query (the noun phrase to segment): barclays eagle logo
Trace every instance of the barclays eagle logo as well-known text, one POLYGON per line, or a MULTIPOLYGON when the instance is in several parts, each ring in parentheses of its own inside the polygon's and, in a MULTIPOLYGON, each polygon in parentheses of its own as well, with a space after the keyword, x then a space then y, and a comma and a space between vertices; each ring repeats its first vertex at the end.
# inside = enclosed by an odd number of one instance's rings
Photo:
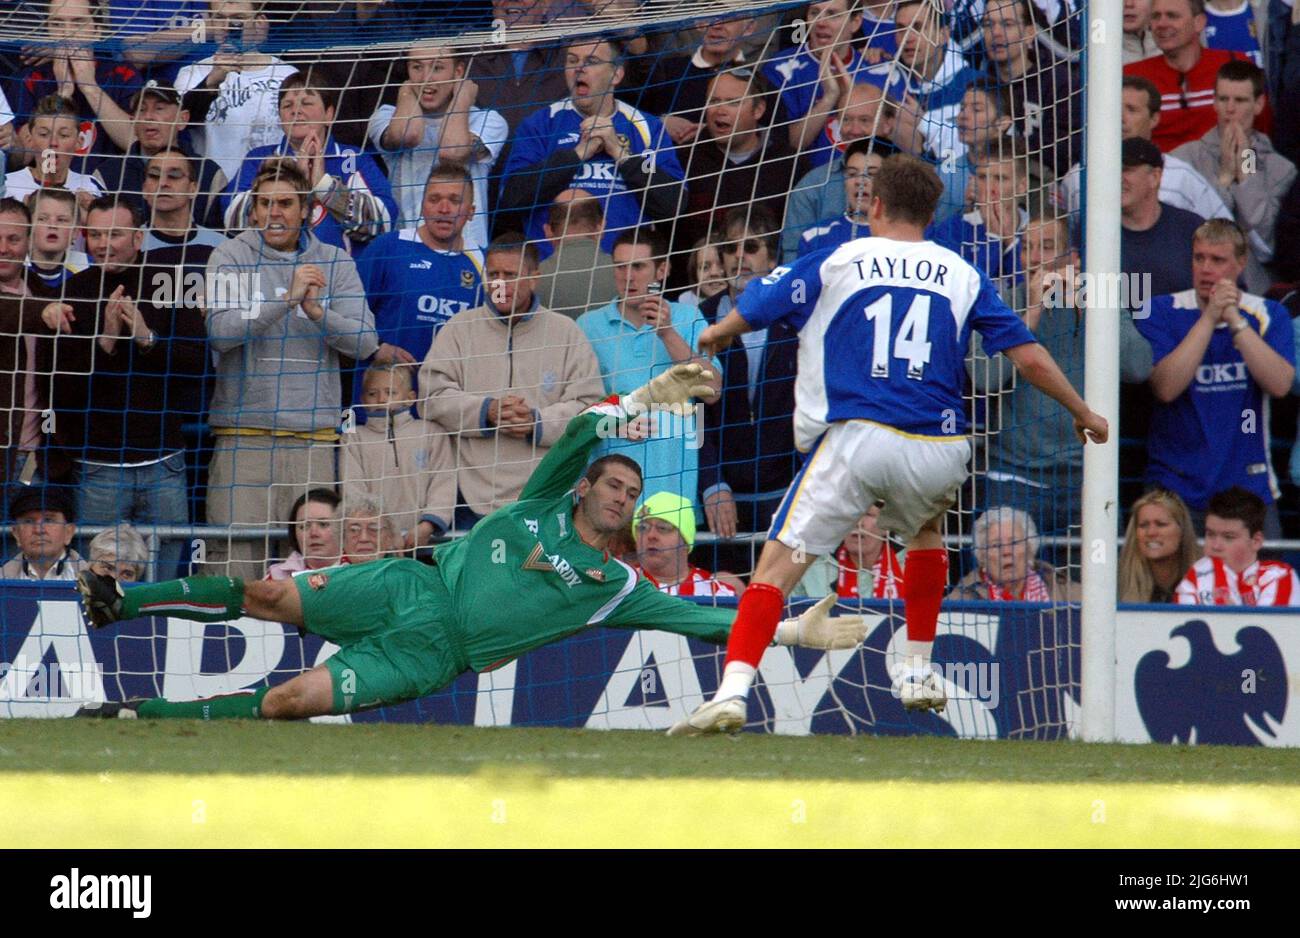
POLYGON ((1275 737, 1287 705, 1287 674, 1281 650, 1267 631, 1255 626, 1239 629, 1234 637, 1239 650, 1229 656, 1221 653, 1215 645, 1207 622, 1195 619, 1173 628, 1169 637, 1185 639, 1191 655, 1182 667, 1169 668, 1170 656, 1166 651, 1151 651, 1140 659, 1135 671, 1135 696, 1141 717, 1153 741, 1211 744, 1262 745, 1266 737, 1275 737))

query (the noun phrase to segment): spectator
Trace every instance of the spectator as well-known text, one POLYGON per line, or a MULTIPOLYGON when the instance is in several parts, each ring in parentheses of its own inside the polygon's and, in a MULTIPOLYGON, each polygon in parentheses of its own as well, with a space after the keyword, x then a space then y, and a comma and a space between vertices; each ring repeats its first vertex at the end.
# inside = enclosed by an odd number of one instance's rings
MULTIPOLYGON (((1231 213, 1221 197, 1204 177, 1188 163, 1174 154, 1164 154, 1158 198, 1161 203, 1193 213, 1207 220, 1214 217, 1231 219, 1231 213)), ((1125 75, 1123 81, 1121 118, 1123 138, 1136 137, 1149 141, 1161 118, 1161 99, 1159 91, 1149 79, 1133 75, 1125 75)), ((1081 173, 1072 172, 1063 185, 1067 207, 1073 212, 1081 209, 1081 173)))
MULTIPOLYGON (((698 358, 693 350, 706 323, 697 308, 668 302, 650 285, 666 283, 670 270, 667 246, 662 234, 644 229, 620 233, 614 245, 616 301, 582 315, 577 324, 593 346, 606 394, 627 394, 676 363, 695 361, 707 366, 714 376, 713 387, 718 388, 718 363, 698 358)), ((692 416, 683 418, 664 413, 654 413, 650 440, 607 440, 595 449, 595 459, 614 451, 631 458, 642 467, 644 480, 643 493, 647 496, 668 490, 694 502, 698 478, 698 449, 689 446, 703 431, 692 416)))
POLYGON ((1202 34, 1203 43, 1208 49, 1233 51, 1246 54, 1252 63, 1261 69, 1264 65, 1260 39, 1266 32, 1266 3, 1254 0, 1206 0, 1205 10, 1206 24, 1202 34))
POLYGON ((298 71, 281 82, 279 93, 279 113, 283 134, 278 143, 249 150, 227 195, 226 228, 231 231, 241 230, 247 225, 252 202, 249 186, 267 159, 278 157, 292 158, 311 186, 313 210, 311 225, 314 233, 323 243, 356 252, 375 237, 393 228, 398 211, 387 179, 371 155, 341 146, 329 135, 338 100, 338 91, 323 84, 319 73, 298 71))
POLYGON ((340 457, 340 475, 346 502, 365 494, 377 500, 385 515, 391 518, 406 550, 421 546, 452 528, 456 498, 456 468, 450 440, 429 423, 415 418, 410 411, 417 399, 414 384, 416 366, 372 365, 363 376, 361 397, 368 416, 366 423, 353 426, 344 436, 340 457))
MULTIPOLYGON (((1274 266, 1282 280, 1293 282, 1300 281, 1300 251, 1293 246, 1300 245, 1300 178, 1297 178, 1282 201, 1275 226, 1275 244, 1284 246, 1283 250, 1276 252, 1274 266)), ((1300 23, 1297 27, 1300 36, 1300 23)))
POLYGON ((861 34, 868 41, 862 46, 864 58, 872 64, 897 57, 898 49, 899 30, 895 22, 893 0, 861 0, 862 18, 861 34))
POLYGON ((150 558, 149 547, 138 531, 128 524, 106 529, 94 537, 88 546, 88 569, 101 576, 110 576, 122 583, 140 582, 146 579, 150 558))
POLYGON ((859 521, 857 527, 847 536, 833 555, 824 555, 811 565, 795 593, 816 597, 828 595, 832 592, 844 599, 901 599, 903 579, 902 563, 905 552, 899 550, 878 527, 879 505, 873 505, 859 521))
POLYGON ((526 215, 525 235, 537 244, 542 261, 551 252, 541 228, 550 204, 562 189, 577 188, 591 193, 601 200, 606 224, 600 247, 612 254, 612 246, 620 231, 675 216, 681 201, 683 172, 659 120, 618 101, 612 95, 624 75, 622 44, 615 40, 574 42, 565 55, 565 74, 571 97, 529 116, 518 129, 504 173, 501 209, 526 215))
POLYGON ((79 210, 77 196, 65 187, 51 186, 37 190, 27 197, 31 203, 32 233, 28 267, 32 274, 49 290, 56 291, 72 276, 86 269, 91 261, 84 252, 71 247, 78 225, 79 210))
POLYGON ((401 539, 392 515, 385 513, 377 499, 367 494, 356 494, 351 499, 344 502, 343 527, 343 563, 358 564, 378 560, 396 553, 401 549, 401 539))
POLYGON ((50 0, 45 23, 49 57, 39 61, 18 79, 14 109, 17 116, 19 141, 36 158, 50 144, 28 139, 31 123, 45 97, 56 96, 66 99, 75 126, 73 154, 87 159, 78 162, 78 170, 93 171, 102 156, 121 153, 130 143, 130 116, 126 109, 142 81, 137 71, 125 62, 97 59, 93 46, 102 38, 102 6, 95 0, 50 0))
MULTIPOLYGON (((719 354, 721 397, 705 407, 705 438, 699 452, 702 500, 710 530, 727 538, 739 531, 765 531, 800 462, 793 439, 794 387, 798 341, 796 332, 783 323, 749 333, 719 354)), ((742 209, 733 211, 725 221, 720 248, 729 289, 703 304, 701 312, 707 324, 721 321, 734 307, 740 295, 751 282, 763 278, 775 268, 776 220, 765 213, 748 214, 742 209)))
POLYGON ((899 106, 890 100, 883 89, 871 83, 853 85, 848 92, 844 108, 828 120, 823 134, 800 155, 806 164, 814 168, 809 174, 828 162, 841 163, 840 157, 853 140, 873 138, 893 143, 898 132, 899 106))
POLYGON ((283 81, 298 70, 291 65, 260 50, 268 36, 268 20, 258 0, 210 0, 207 27, 210 39, 218 45, 216 53, 179 70, 174 87, 183 97, 182 105, 198 126, 199 153, 217 164, 228 179, 236 178, 245 155, 256 148, 274 145, 281 135, 278 111, 278 94, 283 81))
POLYGON ((1008 87, 1012 106, 1012 118, 1031 151, 1058 176, 1064 175, 1073 164, 1083 159, 1083 105, 1082 84, 1067 62, 1055 59, 1041 39, 1030 0, 989 0, 980 25, 990 74, 995 82, 1008 87))
POLYGON ((886 63, 872 65, 855 50, 853 42, 863 20, 859 0, 817 0, 806 8, 806 38, 803 43, 776 53, 762 66, 762 74, 778 93, 792 151, 798 152, 811 145, 824 133, 828 119, 845 103, 849 91, 854 84, 871 83, 883 89, 896 105, 904 101, 903 79, 886 63))
POLYGON ((691 564, 689 554, 694 547, 696 530, 695 511, 692 502, 671 492, 661 491, 647 498, 636 511, 633 529, 636 546, 636 569, 661 592, 675 596, 708 596, 737 597, 745 590, 743 582, 732 573, 722 572, 714 573, 691 564))
MULTIPOLYGON (((1136 277, 1150 285, 1139 292, 1147 300, 1156 295, 1175 293, 1186 289, 1191 282, 1193 236, 1204 220, 1195 213, 1164 204, 1158 199, 1162 183, 1164 157, 1152 142, 1139 138, 1128 138, 1123 142, 1121 194, 1121 266, 1130 282, 1136 277)), ((1137 296, 1130 295, 1130 308, 1138 310, 1137 296)))
POLYGON ((289 522, 288 535, 291 553, 285 560, 268 566, 265 580, 283 580, 305 570, 317 570, 337 565, 341 562, 342 547, 339 512, 340 498, 332 489, 315 488, 307 491, 295 501, 288 515, 289 522))
POLYGON ((1168 603, 1174 601, 1174 591, 1183 575, 1197 560, 1199 553, 1195 530, 1187 506, 1175 492, 1157 488, 1145 493, 1132 506, 1119 559, 1119 602, 1124 603, 1168 603))
POLYGON ((566 49, 563 44, 540 41, 530 37, 530 33, 544 23, 549 3, 545 0, 492 0, 493 21, 501 26, 493 31, 493 43, 500 37, 500 48, 494 51, 480 51, 472 57, 467 76, 480 88, 475 102, 484 109, 497 111, 507 122, 511 140, 515 137, 523 121, 539 107, 561 100, 571 93, 566 81, 565 63, 566 49))
POLYGON ((87 563, 69 546, 76 534, 75 510, 70 499, 56 488, 20 487, 10 503, 9 515, 12 520, 12 532, 20 552, 0 568, 0 579, 40 581, 49 580, 74 580, 87 563))
POLYGON ((806 161, 815 165, 824 154, 827 161, 808 171, 790 191, 782 236, 782 260, 787 263, 795 259, 802 234, 810 227, 827 223, 843 215, 847 207, 844 200, 843 153, 851 143, 860 139, 875 140, 883 144, 890 142, 895 126, 897 108, 886 99, 881 89, 871 84, 857 84, 848 93, 848 104, 838 119, 827 122, 827 139, 833 146, 810 149, 806 155, 806 161))
POLYGON ((457 437, 458 461, 457 529, 465 530, 490 511, 517 498, 534 467, 563 433, 569 419, 603 397, 597 359, 574 321, 542 306, 535 297, 538 275, 534 246, 512 236, 496 240, 487 250, 485 303, 453 317, 439 332, 423 362, 419 378, 422 417, 457 437))
POLYGON ((690 145, 678 149, 678 160, 686 169, 687 199, 675 222, 673 241, 683 247, 708 234, 733 207, 750 205, 780 219, 784 212, 787 191, 798 176, 795 159, 780 133, 768 134, 760 126, 771 96, 766 80, 751 68, 743 67, 717 73, 711 82, 702 131, 690 145))
POLYGON ((635 105, 646 113, 659 115, 674 144, 681 146, 692 142, 702 127, 710 87, 719 73, 748 63, 743 46, 755 29, 755 20, 751 17, 723 15, 705 24, 700 35, 700 42, 689 55, 656 55, 635 105))
POLYGON ((434 165, 453 162, 467 167, 473 180, 473 202, 477 211, 466 227, 467 244, 480 249, 489 242, 488 178, 504 147, 508 133, 507 123, 498 112, 477 107, 478 85, 466 76, 467 60, 453 56, 447 46, 421 42, 410 49, 407 60, 407 80, 398 87, 396 105, 382 104, 375 112, 369 124, 369 137, 388 164, 393 190, 397 203, 399 228, 414 228, 420 224, 423 187, 434 165))
POLYGON ((1152 9, 1152 0, 1124 0, 1123 9, 1123 64, 1127 65, 1159 54, 1159 49, 1150 28, 1152 9))
POLYGON ((155 77, 170 81, 181 66, 198 58, 195 32, 207 5, 200 0, 108 0, 108 19, 111 33, 121 37, 123 56, 132 66, 155 77))
POLYGON ((1237 280, 1246 266, 1246 239, 1233 223, 1216 219, 1203 223, 1193 236, 1192 289, 1154 298, 1150 316, 1137 321, 1138 330, 1151 342, 1155 364, 1149 383, 1159 403, 1151 417, 1147 481, 1177 491, 1195 515, 1206 510, 1212 494, 1237 484, 1260 497, 1268 507, 1264 530, 1268 537, 1281 537, 1275 501, 1278 492, 1268 449, 1269 397, 1283 397, 1290 391, 1295 373, 1295 346, 1289 317, 1282 305, 1239 290, 1237 280))
POLYGON ((1268 137, 1252 128, 1265 105, 1263 72, 1251 62, 1231 61, 1220 67, 1214 88, 1214 109, 1219 123, 1199 139, 1179 146, 1172 154, 1192 165, 1228 206, 1237 225, 1246 233, 1250 248, 1246 279, 1247 288, 1262 294, 1271 284, 1272 278, 1261 266, 1274 258, 1274 229, 1282 199, 1298 177, 1295 165, 1275 151, 1268 137))
POLYGON ((1209 501, 1204 523, 1205 535, 1204 556, 1192 565, 1175 590, 1175 602, 1186 605, 1245 606, 1291 606, 1300 601, 1300 580, 1291 565, 1278 561, 1260 560, 1259 553, 1264 544, 1266 505, 1256 494, 1236 485, 1214 495, 1209 501))
MULTIPOLYGON (((1013 382, 1013 369, 1003 356, 987 358, 977 334, 967 366, 976 397, 992 394, 1002 398, 988 407, 1000 415, 999 432, 988 440, 987 465, 979 500, 986 505, 1009 505, 1025 510, 1035 521, 1038 530, 1048 534, 1065 534, 1078 522, 1082 493, 1083 449, 1069 416, 1052 407, 1047 397, 1025 382, 1013 382)), ((1085 386, 1085 312, 1076 301, 1075 282, 1081 269, 1079 253, 1072 243, 1072 225, 1069 216, 1057 216, 1050 209, 1031 215, 1020 240, 1026 279, 1006 295, 1008 305, 1022 313, 1026 326, 1050 353, 1076 388, 1085 386)), ((1120 316, 1120 379, 1130 385, 1147 381, 1152 369, 1152 351, 1125 309, 1120 316)))
POLYGON ((997 140, 983 154, 976 154, 973 185, 974 207, 970 212, 952 217, 946 222, 930 226, 928 237, 959 254, 995 281, 1018 282, 1023 274, 1019 254, 1020 236, 1029 215, 1023 204, 1031 190, 1040 191, 1042 187, 1031 180, 1030 157, 1019 141, 997 140))
POLYGON ((540 305, 575 319, 591 309, 606 304, 615 294, 612 258, 600 248, 604 221, 599 200, 582 189, 568 189, 560 192, 552 206, 543 230, 554 252, 540 265, 541 279, 538 290, 540 305))
POLYGON ((706 301, 726 291, 728 283, 725 277, 720 251, 717 246, 707 237, 703 237, 693 245, 687 263, 687 281, 691 286, 676 297, 676 302, 689 305, 701 306, 706 301))
POLYGON ((373 311, 381 345, 377 357, 378 363, 420 364, 438 331, 454 316, 476 305, 482 278, 483 262, 481 250, 466 245, 463 233, 475 212, 474 190, 470 174, 462 165, 449 164, 434 167, 426 181, 419 228, 388 232, 376 239, 358 259, 358 271, 365 288, 367 301, 373 311))
POLYGON ((1038 559, 1039 537, 1032 518, 1021 510, 1006 506, 991 507, 975 519, 972 532, 977 567, 960 580, 949 594, 950 600, 1016 601, 1047 603, 1080 601, 1080 586, 1038 559))
POLYGON ((864 139, 852 142, 844 158, 843 173, 846 207, 844 215, 828 224, 807 229, 801 237, 799 256, 818 250, 835 248, 853 239, 872 236, 869 225, 869 211, 872 195, 872 181, 886 156, 898 151, 890 144, 864 139))
MULTIPOLYGON (((144 236, 138 205, 105 195, 91 204, 86 215, 87 246, 94 265, 69 279, 62 289, 62 301, 47 305, 41 315, 55 337, 42 340, 38 355, 41 373, 58 376, 51 382, 50 403, 55 419, 52 442, 77 465, 78 515, 89 524, 135 523, 181 525, 189 522, 182 416, 175 403, 185 383, 202 374, 206 355, 201 317, 158 287, 175 272, 143 264, 140 251, 144 236)), ((159 552, 159 567, 171 576, 180 558, 182 544, 169 541, 159 552)))
POLYGON ((1152 29, 1160 54, 1125 66, 1125 74, 1144 77, 1153 82, 1162 95, 1161 122, 1154 130, 1152 140, 1164 153, 1171 152, 1183 144, 1197 140, 1215 126, 1214 89, 1219 69, 1228 61, 1247 58, 1240 53, 1204 48, 1201 43, 1201 35, 1206 25, 1205 0, 1152 0, 1152 29))
POLYGON ((223 228, 224 224, 219 196, 228 184, 228 179, 216 162, 198 156, 189 132, 190 113, 182 107, 180 94, 170 85, 150 80, 137 93, 132 104, 134 139, 125 155, 102 159, 96 171, 105 191, 134 197, 143 192, 148 162, 154 156, 166 150, 175 150, 194 160, 193 174, 196 182, 196 196, 194 204, 194 220, 209 228, 223 228))
POLYGON ((968 191, 974 179, 974 156, 1006 144, 1008 139, 1015 137, 1010 88, 979 79, 966 87, 957 116, 957 132, 962 148, 960 153, 942 161, 939 166, 940 176, 944 184, 944 191, 935 219, 938 224, 965 213, 968 207, 968 191))
MULTIPOLYGON (((216 439, 209 474, 207 517, 210 524, 262 527, 273 519, 286 517, 295 491, 335 483, 334 451, 341 408, 340 355, 363 361, 379 348, 374 326, 354 264, 343 250, 322 243, 307 229, 311 187, 292 160, 269 161, 250 186, 252 227, 215 249, 208 263, 207 331, 216 357, 216 381, 208 422, 216 439)), ((229 575, 256 578, 264 565, 265 546, 239 541, 231 545, 209 545, 208 560, 215 565, 230 561, 229 575)))
POLYGON ((198 187, 195 161, 179 150, 166 149, 149 158, 143 182, 143 196, 149 215, 143 248, 153 263, 205 268, 211 252, 226 240, 223 232, 196 225, 194 208, 198 187))
MULTIPOLYGON (((402 81, 406 71, 404 58, 386 51, 382 54, 356 51, 340 56, 339 47, 372 46, 376 43, 398 41, 427 33, 426 12, 407 0, 294 0, 294 11, 285 16, 283 10, 275 9, 277 22, 272 32, 272 41, 297 46, 284 51, 285 60, 299 69, 331 75, 326 84, 339 90, 339 99, 332 134, 341 145, 359 150, 369 150, 368 137, 370 122, 382 100, 391 99, 386 90, 402 81), (311 37, 304 46, 304 36, 311 37)), ((427 170, 413 181, 416 203, 427 170)))
POLYGON ((71 165, 78 152, 79 126, 76 112, 68 99, 50 95, 39 101, 23 129, 24 144, 34 160, 32 165, 7 175, 5 181, 5 195, 21 200, 40 188, 54 186, 64 187, 78 195, 78 203, 83 207, 103 192, 95 177, 71 170, 71 165))
POLYGON ((903 108, 897 139, 909 153, 926 153, 941 161, 960 156, 964 149, 958 134, 957 117, 967 86, 984 76, 972 67, 952 42, 947 14, 940 14, 929 0, 898 0, 893 10, 899 38, 898 60, 906 69, 906 91, 916 108, 903 108))
POLYGON ((35 456, 42 442, 40 385, 35 374, 36 336, 43 328, 38 314, 43 303, 22 301, 24 297, 45 292, 39 280, 27 272, 24 266, 29 244, 30 212, 20 201, 0 198, 0 491, 13 480, 31 479, 35 471, 35 456))

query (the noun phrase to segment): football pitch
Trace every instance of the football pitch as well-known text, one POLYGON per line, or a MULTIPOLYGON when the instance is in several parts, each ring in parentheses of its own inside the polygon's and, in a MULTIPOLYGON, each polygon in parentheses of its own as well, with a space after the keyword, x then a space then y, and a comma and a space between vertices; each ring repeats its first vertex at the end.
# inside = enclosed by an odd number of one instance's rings
POLYGON ((781 737, 747 734, 739 738, 670 740, 657 733, 437 726, 265 724, 234 722, 4 720, 0 722, 0 804, 8 805, 5 845, 18 848, 207 847, 813 847, 1294 847, 1300 844, 1300 749, 1094 745, 1071 742, 966 741, 925 737, 781 737))

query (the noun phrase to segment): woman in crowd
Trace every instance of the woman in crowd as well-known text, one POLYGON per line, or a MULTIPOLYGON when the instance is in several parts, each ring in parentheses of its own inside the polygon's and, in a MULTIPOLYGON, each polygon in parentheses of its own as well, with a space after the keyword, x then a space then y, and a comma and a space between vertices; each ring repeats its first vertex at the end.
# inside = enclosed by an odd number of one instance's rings
POLYGON ((1072 602, 1080 600, 1079 585, 1038 559, 1039 539, 1035 524, 1026 512, 1007 506, 997 506, 989 509, 976 519, 972 531, 977 568, 961 580, 950 595, 951 599, 1041 602, 1072 602))
POLYGON ((316 488, 308 491, 295 502, 290 513, 289 542, 293 550, 287 559, 268 568, 266 579, 275 580, 287 579, 297 572, 320 569, 339 564, 342 552, 339 516, 340 498, 330 489, 316 488))
POLYGON ((1190 512, 1181 498, 1173 492, 1162 489, 1152 489, 1134 503, 1127 525, 1124 544, 1119 557, 1119 601, 1127 603, 1165 603, 1173 601, 1173 592, 1180 580, 1200 556, 1190 512))

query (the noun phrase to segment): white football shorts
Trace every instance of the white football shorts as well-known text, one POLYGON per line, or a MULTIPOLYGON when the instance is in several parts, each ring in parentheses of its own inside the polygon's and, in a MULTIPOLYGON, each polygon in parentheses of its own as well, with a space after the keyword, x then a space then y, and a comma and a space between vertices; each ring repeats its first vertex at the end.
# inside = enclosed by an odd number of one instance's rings
POLYGON ((792 482, 772 522, 767 536, 797 550, 801 547, 810 557, 832 554, 874 502, 884 502, 878 522, 880 530, 891 532, 907 545, 925 523, 951 507, 968 475, 970 444, 965 436, 929 437, 914 436, 865 419, 835 422, 813 447, 807 460, 792 482))

